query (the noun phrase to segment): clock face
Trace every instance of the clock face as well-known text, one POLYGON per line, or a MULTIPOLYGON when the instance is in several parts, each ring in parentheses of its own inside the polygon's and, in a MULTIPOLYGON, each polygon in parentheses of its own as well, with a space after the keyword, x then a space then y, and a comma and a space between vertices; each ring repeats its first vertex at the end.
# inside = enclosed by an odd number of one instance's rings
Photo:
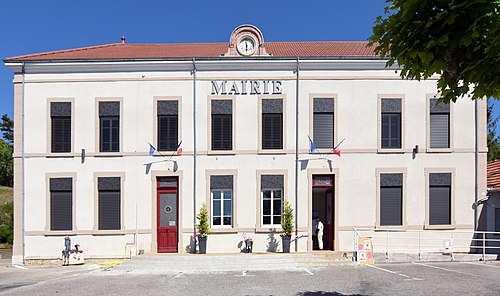
POLYGON ((253 54, 254 53, 256 48, 254 39, 250 37, 243 37, 238 44, 237 48, 239 53, 242 55, 248 56, 253 54))

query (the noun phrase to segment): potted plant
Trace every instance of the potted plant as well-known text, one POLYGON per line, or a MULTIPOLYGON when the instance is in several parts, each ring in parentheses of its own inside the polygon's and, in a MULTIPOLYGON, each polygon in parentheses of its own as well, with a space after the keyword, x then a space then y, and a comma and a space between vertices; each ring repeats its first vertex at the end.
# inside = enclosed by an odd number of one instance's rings
POLYGON ((289 253, 290 251, 290 243, 292 234, 294 230, 294 225, 293 221, 294 217, 293 209, 289 202, 285 200, 284 204, 283 215, 281 222, 282 232, 282 236, 281 234, 282 240, 283 252, 285 253, 289 253))
POLYGON ((198 214, 196 216, 200 224, 196 224, 197 229, 197 233, 196 236, 198 240, 199 249, 199 253, 202 254, 206 254, 206 249, 207 237, 210 233, 210 229, 208 220, 209 218, 208 211, 206 207, 206 203, 204 202, 201 207, 198 214))

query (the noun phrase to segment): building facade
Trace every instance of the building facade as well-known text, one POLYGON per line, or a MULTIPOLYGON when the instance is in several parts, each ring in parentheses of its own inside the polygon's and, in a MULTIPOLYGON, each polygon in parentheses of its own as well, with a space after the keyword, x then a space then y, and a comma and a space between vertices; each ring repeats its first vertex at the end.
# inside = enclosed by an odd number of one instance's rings
MULTIPOLYGON (((294 208, 296 228, 291 250, 314 251, 314 219, 319 217, 325 226, 324 247, 329 250, 353 250, 353 227, 386 228, 404 230, 444 229, 449 231, 474 228, 474 211, 470 208, 475 198, 475 108, 473 100, 460 99, 454 104, 436 104, 436 77, 423 81, 402 81, 395 68, 388 68, 364 42, 265 42, 262 34, 255 26, 245 25, 234 29, 228 43, 146 45, 122 43, 7 58, 3 62, 14 71, 15 109, 15 226, 14 261, 59 257, 66 234, 84 249, 87 257, 119 257, 142 250, 146 253, 192 252, 197 211, 205 202, 209 211, 212 234, 208 238, 207 252, 240 252, 243 237, 253 237, 254 251, 267 252, 281 251, 280 225, 283 201, 288 200, 294 208)), ((478 189, 486 189, 486 102, 477 101, 478 156, 478 189)))

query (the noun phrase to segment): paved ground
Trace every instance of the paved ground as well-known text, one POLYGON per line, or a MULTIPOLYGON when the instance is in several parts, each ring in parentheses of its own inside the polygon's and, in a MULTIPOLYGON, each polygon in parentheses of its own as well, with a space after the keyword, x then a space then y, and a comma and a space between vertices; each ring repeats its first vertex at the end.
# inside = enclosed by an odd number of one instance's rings
POLYGON ((484 263, 480 262, 468 263, 453 262, 447 263, 425 263, 379 264, 371 266, 353 266, 349 265, 318 269, 301 269, 277 271, 206 273, 168 273, 157 275, 144 273, 136 274, 132 271, 118 271, 89 264, 81 266, 58 267, 41 267, 29 266, 25 269, 0 264, 0 295, 176 295, 355 295, 500 295, 500 261, 484 263))

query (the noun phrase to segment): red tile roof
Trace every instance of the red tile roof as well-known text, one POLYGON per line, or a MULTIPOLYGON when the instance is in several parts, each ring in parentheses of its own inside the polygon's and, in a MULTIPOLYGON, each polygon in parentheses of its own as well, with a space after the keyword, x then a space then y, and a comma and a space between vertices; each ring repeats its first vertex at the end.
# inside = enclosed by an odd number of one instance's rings
MULTIPOLYGON (((7 58, 6 57, 5 62, 22 61, 51 60, 68 60, 133 59, 178 58, 190 58, 195 57, 202 58, 219 57, 228 51, 228 43, 201 43, 179 44, 127 44, 117 43, 103 45, 31 54, 7 58)), ((374 57, 373 47, 367 47, 367 42, 265 42, 267 52, 276 57, 374 57)))
POLYGON ((491 188, 494 191, 499 191, 500 189, 500 159, 496 159, 498 160, 494 160, 487 163, 487 187, 491 188))

